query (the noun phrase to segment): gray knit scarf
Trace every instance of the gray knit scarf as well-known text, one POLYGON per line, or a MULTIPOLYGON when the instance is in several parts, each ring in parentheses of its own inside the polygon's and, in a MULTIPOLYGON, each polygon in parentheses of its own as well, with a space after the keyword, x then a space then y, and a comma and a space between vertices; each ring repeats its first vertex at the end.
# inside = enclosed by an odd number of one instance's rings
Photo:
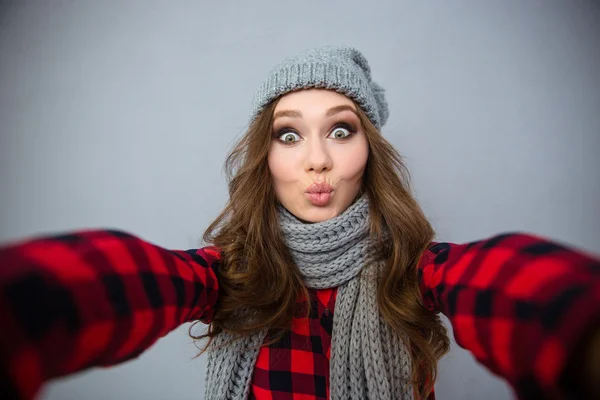
MULTIPOLYGON (((411 359, 405 344, 383 319, 379 312, 376 300, 377 275, 382 265, 369 262, 369 208, 367 198, 361 197, 342 214, 325 222, 306 224, 296 218, 284 208, 280 207, 280 224, 287 244, 307 286, 316 289, 338 287, 334 313, 330 367, 330 395, 332 400, 361 399, 397 399, 406 400, 413 399, 413 386, 410 381, 411 375, 411 359)), ((205 399, 210 400, 247 400, 250 391, 252 374, 259 350, 267 334, 266 330, 221 347, 236 338, 233 334, 222 333, 214 339, 208 357, 205 399)))

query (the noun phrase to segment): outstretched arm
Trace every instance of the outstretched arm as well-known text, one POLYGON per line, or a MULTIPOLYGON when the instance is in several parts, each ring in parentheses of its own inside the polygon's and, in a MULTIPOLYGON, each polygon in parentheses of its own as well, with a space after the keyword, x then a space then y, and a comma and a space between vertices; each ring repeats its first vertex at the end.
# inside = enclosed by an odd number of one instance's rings
POLYGON ((96 230, 35 239, 0 248, 0 388, 1 398, 33 399, 43 381, 94 366, 108 366, 136 357, 160 338, 184 322, 201 319, 207 321, 212 317, 218 294, 218 285, 212 265, 217 255, 214 248, 183 251, 166 250, 128 234, 118 231, 96 230))
POLYGON ((551 398, 565 389, 574 389, 567 379, 567 366, 573 357, 580 352, 580 347, 600 326, 600 260, 591 256, 543 238, 524 234, 505 234, 468 244, 433 243, 421 259, 419 274, 424 303, 430 310, 443 312, 450 319, 457 343, 472 353, 478 361, 510 383, 521 399, 536 399, 551 398))

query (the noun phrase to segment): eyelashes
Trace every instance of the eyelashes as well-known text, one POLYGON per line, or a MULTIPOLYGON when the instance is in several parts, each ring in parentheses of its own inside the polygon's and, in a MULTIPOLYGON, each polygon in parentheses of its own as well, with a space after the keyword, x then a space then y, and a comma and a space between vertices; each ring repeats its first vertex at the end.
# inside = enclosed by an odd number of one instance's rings
POLYGON ((331 132, 335 131, 337 129, 342 128, 347 130, 352 134, 356 133, 358 129, 357 128, 354 124, 349 123, 345 122, 341 122, 336 124, 335 124, 330 131, 331 132))
MULTIPOLYGON (((357 132, 358 130, 357 126, 353 123, 341 121, 335 124, 330 128, 328 132, 328 136, 335 131, 340 129, 344 129, 348 131, 348 135, 342 138, 335 138, 333 139, 342 140, 347 139, 357 132)), ((281 138, 284 134, 289 134, 292 136, 296 136, 300 137, 300 133, 295 129, 289 126, 287 127, 283 127, 273 132, 272 136, 274 139, 281 138)), ((294 143, 299 140, 291 141, 281 140, 287 142, 294 143)))

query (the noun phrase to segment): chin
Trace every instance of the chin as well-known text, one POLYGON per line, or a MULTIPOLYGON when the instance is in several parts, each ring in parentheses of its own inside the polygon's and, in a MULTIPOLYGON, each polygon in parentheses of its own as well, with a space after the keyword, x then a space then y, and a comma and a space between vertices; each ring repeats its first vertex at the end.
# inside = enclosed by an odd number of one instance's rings
POLYGON ((300 215, 296 215, 296 217, 308 223, 314 223, 323 222, 332 219, 340 214, 339 209, 335 205, 321 206, 315 206, 311 204, 306 208, 302 211, 300 215))

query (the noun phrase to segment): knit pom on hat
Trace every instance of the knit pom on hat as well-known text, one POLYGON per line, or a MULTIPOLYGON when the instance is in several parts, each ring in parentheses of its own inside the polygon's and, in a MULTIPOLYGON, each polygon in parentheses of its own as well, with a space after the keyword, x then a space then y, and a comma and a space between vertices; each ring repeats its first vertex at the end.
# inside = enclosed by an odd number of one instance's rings
POLYGON ((263 83, 254 98, 252 113, 252 120, 270 103, 277 98, 285 94, 296 90, 312 88, 322 88, 334 90, 347 96, 352 99, 361 107, 375 127, 379 129, 386 123, 389 114, 389 110, 384 94, 384 89, 372 80, 370 68, 365 57, 356 48, 327 46, 310 50, 286 59, 273 69, 263 83))

